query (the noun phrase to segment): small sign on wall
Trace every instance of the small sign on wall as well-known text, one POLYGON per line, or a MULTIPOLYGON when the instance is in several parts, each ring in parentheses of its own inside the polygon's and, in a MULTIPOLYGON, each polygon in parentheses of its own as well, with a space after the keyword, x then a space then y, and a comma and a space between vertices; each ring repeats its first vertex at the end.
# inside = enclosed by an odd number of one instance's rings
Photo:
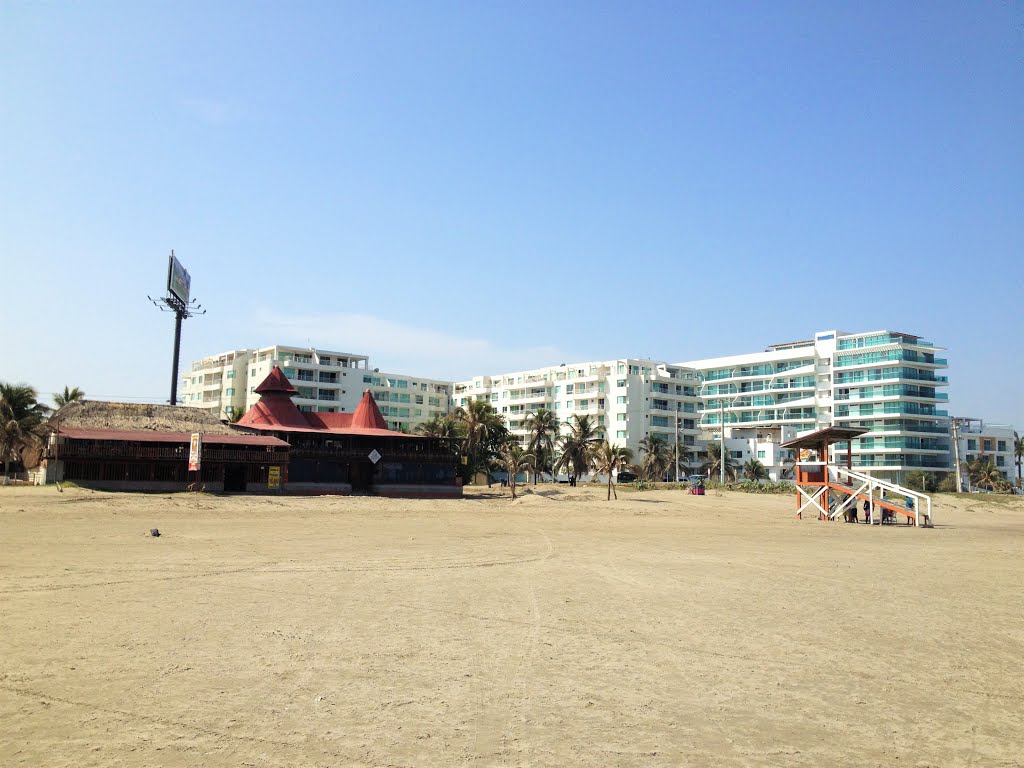
POLYGON ((280 489, 281 485, 281 468, 278 466, 270 466, 268 469, 268 481, 267 483, 268 489, 280 489))
POLYGON ((188 471, 199 471, 201 463, 202 442, 200 433, 193 433, 191 436, 189 458, 188 471))

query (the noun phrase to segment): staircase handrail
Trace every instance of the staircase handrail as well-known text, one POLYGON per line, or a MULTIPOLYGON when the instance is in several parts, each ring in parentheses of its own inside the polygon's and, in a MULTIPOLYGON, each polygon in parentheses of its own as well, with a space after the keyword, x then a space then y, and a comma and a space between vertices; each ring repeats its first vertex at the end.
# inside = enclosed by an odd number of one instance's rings
MULTIPOLYGON (((920 517, 923 509, 926 521, 925 525, 929 527, 933 525, 931 496, 920 491, 908 488, 889 481, 874 477, 867 473, 858 472, 848 468, 832 464, 828 469, 835 472, 838 480, 842 474, 846 476, 851 480, 856 480, 868 484, 868 491, 869 499, 873 501, 873 491, 875 487, 915 499, 914 522, 915 526, 921 526, 920 517)), ((840 505, 835 514, 846 507, 848 500, 840 505)))

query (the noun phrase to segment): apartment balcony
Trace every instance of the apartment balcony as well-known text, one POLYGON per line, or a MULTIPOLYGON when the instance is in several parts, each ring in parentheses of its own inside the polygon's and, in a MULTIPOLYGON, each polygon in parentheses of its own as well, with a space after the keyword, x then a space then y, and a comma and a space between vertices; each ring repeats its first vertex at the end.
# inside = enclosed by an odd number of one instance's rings
POLYGON ((868 456, 855 457, 852 463, 854 469, 864 468, 873 469, 890 469, 894 470, 912 468, 947 470, 951 468, 951 462, 927 456, 909 456, 901 454, 890 455, 868 456))

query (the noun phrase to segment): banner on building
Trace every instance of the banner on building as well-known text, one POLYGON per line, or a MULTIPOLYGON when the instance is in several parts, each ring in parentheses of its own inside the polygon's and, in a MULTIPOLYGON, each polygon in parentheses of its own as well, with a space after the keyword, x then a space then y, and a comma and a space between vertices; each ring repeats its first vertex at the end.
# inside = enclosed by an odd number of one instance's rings
POLYGON ((191 436, 189 458, 188 471, 199 471, 201 463, 202 442, 200 433, 193 433, 191 436))
POLYGON ((268 489, 280 489, 281 485, 281 467, 277 466, 270 466, 268 469, 268 478, 267 485, 268 489))

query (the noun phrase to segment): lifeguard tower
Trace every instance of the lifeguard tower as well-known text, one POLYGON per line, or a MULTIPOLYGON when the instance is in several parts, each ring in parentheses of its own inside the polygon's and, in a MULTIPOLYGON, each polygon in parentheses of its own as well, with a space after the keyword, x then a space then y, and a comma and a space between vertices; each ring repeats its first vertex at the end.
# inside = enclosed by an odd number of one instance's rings
POLYGON ((880 525, 883 521, 882 511, 887 511, 893 521, 898 513, 918 527, 933 525, 931 497, 920 492, 852 470, 852 440, 869 431, 865 428, 855 427, 831 426, 782 443, 780 447, 791 448, 796 452, 797 517, 802 518, 803 512, 815 510, 820 520, 837 520, 850 511, 856 511, 858 501, 868 500, 871 510, 868 522, 880 525), (829 464, 829 446, 841 442, 847 443, 846 466, 829 464))

